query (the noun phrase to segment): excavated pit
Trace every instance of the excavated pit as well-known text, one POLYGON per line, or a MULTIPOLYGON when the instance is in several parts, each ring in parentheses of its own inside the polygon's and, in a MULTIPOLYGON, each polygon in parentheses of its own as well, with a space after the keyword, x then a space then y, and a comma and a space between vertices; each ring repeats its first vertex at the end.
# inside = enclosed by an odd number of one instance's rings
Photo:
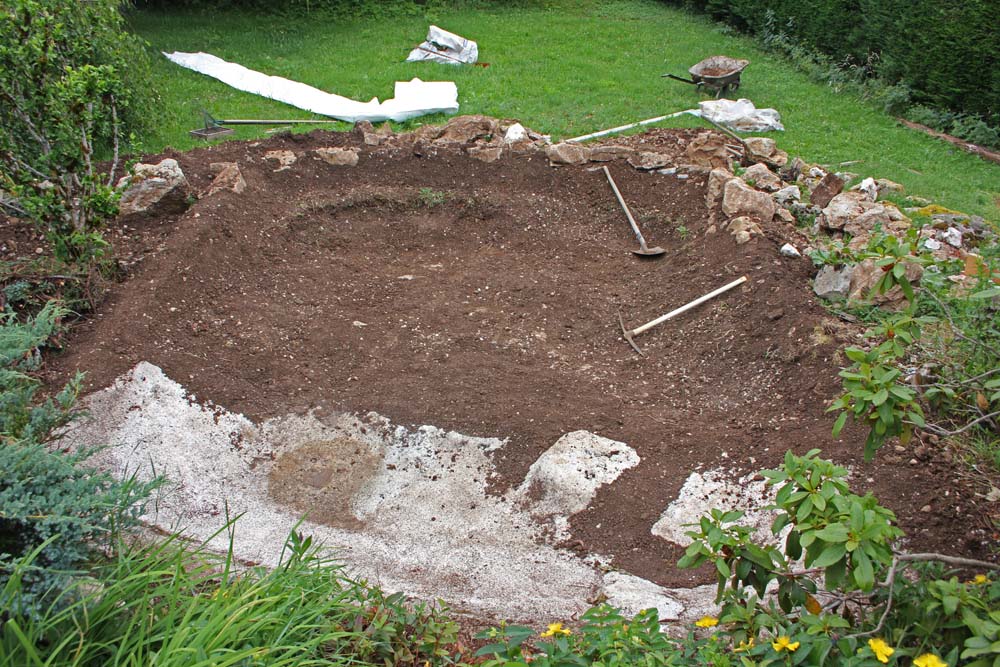
MULTIPOLYGON (((911 463, 908 456, 861 464, 862 433, 849 429, 834 442, 825 402, 837 393, 838 348, 856 340, 854 330, 830 317, 811 295, 809 260, 781 257, 778 247, 798 234, 793 226, 773 222, 744 246, 716 226, 705 203, 705 175, 637 171, 621 159, 607 163, 651 244, 668 249, 659 260, 643 260, 604 176, 590 165, 550 167, 542 152, 509 152, 490 164, 471 158, 461 145, 394 144, 368 146, 355 134, 315 133, 173 153, 196 189, 207 191, 214 162, 238 162, 248 189, 205 196, 182 215, 136 221, 112 230, 130 274, 93 317, 76 328, 63 355, 48 362, 52 385, 83 369, 91 389, 92 420, 76 431, 84 442, 110 442, 101 464, 120 470, 146 466, 152 460, 177 481, 158 521, 208 535, 219 527, 226 503, 241 509, 247 557, 273 560, 299 515, 364 576, 411 594, 441 598, 476 615, 534 620, 574 614, 602 593, 628 608, 657 603, 667 617, 688 618, 704 610, 704 600, 682 590, 713 581, 711 573, 676 570, 678 523, 695 520, 698 510, 733 496, 744 475, 779 464, 785 451, 822 447, 825 455, 854 467, 856 488, 871 491, 896 511, 913 542, 921 547, 977 554, 982 542, 967 528, 971 502, 943 458, 911 463), (636 338, 646 355, 641 358, 622 340, 618 312, 629 327, 638 325, 743 275, 746 285, 636 338), (321 146, 357 148, 357 166, 330 166, 310 153, 321 146), (273 150, 293 151, 299 158, 286 169, 263 156, 273 150)), ((666 155, 679 164, 692 131, 657 131, 618 142, 666 155)))

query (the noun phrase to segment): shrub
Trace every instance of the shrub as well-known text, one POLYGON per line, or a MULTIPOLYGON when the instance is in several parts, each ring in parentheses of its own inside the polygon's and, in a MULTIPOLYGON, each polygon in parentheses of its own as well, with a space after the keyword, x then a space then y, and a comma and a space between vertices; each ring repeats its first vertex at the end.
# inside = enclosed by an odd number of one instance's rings
POLYGON ((743 513, 714 510, 688 533, 693 540, 679 566, 713 565, 718 577, 719 633, 728 637, 735 652, 744 653, 753 664, 816 664, 875 667, 909 656, 912 664, 955 664, 960 660, 978 659, 965 664, 990 665, 1000 656, 996 642, 1000 624, 1000 581, 982 571, 964 582, 947 565, 997 570, 993 564, 939 554, 911 554, 897 550, 901 533, 891 511, 879 505, 872 495, 858 496, 849 490, 846 469, 819 458, 817 449, 799 457, 788 451, 781 469, 762 472, 770 485, 777 487, 773 534, 789 531, 779 546, 754 544, 747 529, 737 524, 743 513), (776 585, 774 599, 767 593, 769 585, 776 585))
POLYGON ((137 504, 152 487, 131 482, 122 483, 78 465, 87 458, 87 452, 69 454, 48 451, 44 445, 59 427, 66 425, 77 413, 73 407, 82 378, 76 377, 53 398, 36 401, 39 382, 29 374, 41 363, 39 350, 53 332, 63 311, 51 301, 36 317, 20 324, 10 312, 0 315, 0 491, 0 608, 31 614, 61 595, 62 590, 90 557, 95 546, 116 527, 135 518, 137 504), (14 562, 34 552, 32 566, 20 569, 13 583, 14 562))
POLYGON ((124 0, 9 0, 0 11, 0 189, 9 193, 1 201, 7 211, 34 220, 44 229, 58 257, 67 261, 89 261, 99 256, 103 247, 99 233, 102 223, 116 212, 116 196, 113 186, 123 143, 149 113, 146 74, 147 61, 143 45, 125 32, 121 10, 124 0), (111 160, 105 172, 96 163, 103 156, 111 160))

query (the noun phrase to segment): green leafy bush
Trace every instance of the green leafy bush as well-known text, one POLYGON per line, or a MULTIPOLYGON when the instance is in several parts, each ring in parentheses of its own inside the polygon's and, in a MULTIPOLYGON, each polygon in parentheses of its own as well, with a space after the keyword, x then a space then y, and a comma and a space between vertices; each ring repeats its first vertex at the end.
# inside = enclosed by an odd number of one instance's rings
POLYGON ((137 517, 139 503, 149 490, 148 485, 115 481, 111 477, 80 466, 87 458, 87 452, 72 455, 48 451, 42 444, 0 444, 0 599, 0 607, 26 615, 37 614, 47 604, 54 600, 66 601, 65 591, 74 577, 79 576, 101 542, 107 542, 113 531, 130 523, 137 517), (16 560, 36 552, 30 567, 15 567, 16 560), (15 577, 15 586, 7 587, 15 577))
POLYGON ((0 189, 9 193, 1 202, 6 211, 35 220, 44 229, 58 257, 66 261, 92 261, 104 250, 100 232, 103 222, 117 211, 117 196, 113 188, 121 150, 131 131, 139 128, 150 113, 145 49, 141 42, 125 32, 122 13, 123 0, 9 0, 0 9, 0 189), (96 162, 104 156, 111 160, 106 172, 96 162))
POLYGON ((978 667, 988 667, 999 655, 995 644, 1000 625, 1000 582, 983 572, 965 583, 944 567, 948 564, 996 569, 995 565, 937 554, 910 554, 897 550, 902 533, 895 525, 895 514, 878 504, 873 495, 858 496, 849 489, 846 469, 818 457, 818 449, 799 457, 787 451, 782 468, 763 472, 770 486, 777 486, 773 534, 788 533, 780 546, 756 544, 738 522, 743 512, 713 510, 688 533, 693 541, 678 565, 689 568, 711 563, 717 572, 720 617, 712 620, 719 634, 728 637, 734 652, 746 655, 750 664, 875 666, 907 659, 912 665, 956 664, 960 659, 978 667))

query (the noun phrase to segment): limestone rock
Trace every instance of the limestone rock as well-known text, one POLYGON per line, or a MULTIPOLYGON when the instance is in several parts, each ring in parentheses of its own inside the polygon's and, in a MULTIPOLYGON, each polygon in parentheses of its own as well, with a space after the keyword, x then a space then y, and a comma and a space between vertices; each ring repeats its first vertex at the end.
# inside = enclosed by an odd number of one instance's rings
POLYGON ((470 157, 486 163, 491 163, 499 160, 503 152, 503 146, 475 146, 469 148, 467 152, 470 157))
POLYGON ((279 167, 274 171, 281 171, 289 169, 296 162, 297 158, 296 154, 292 151, 288 150, 274 150, 265 152, 264 159, 269 160, 275 160, 279 163, 279 167))
POLYGON ((237 163, 233 162, 222 162, 220 163, 210 163, 210 169, 216 176, 207 191, 205 196, 209 196, 222 191, 230 191, 240 194, 245 191, 247 185, 245 180, 237 163))
POLYGON ((781 255, 787 257, 796 258, 801 257, 801 253, 796 247, 789 243, 784 243, 786 244, 782 245, 779 251, 781 255))
POLYGON ((747 216, 740 216, 730 221, 727 227, 728 231, 733 235, 737 245, 742 245, 750 241, 754 236, 763 234, 763 231, 757 223, 747 216))
POLYGON ((441 129, 441 133, 433 140, 438 143, 470 143, 480 139, 491 139, 499 134, 499 123, 496 119, 481 115, 468 115, 451 118, 441 129))
POLYGON ((857 191, 850 191, 835 196, 821 214, 820 224, 827 229, 843 231, 855 237, 864 234, 869 234, 877 225, 881 225, 886 232, 899 233, 909 228, 910 222, 895 206, 875 202, 869 199, 867 194, 857 191))
POLYGON ((810 196, 810 202, 814 205, 824 209, 830 202, 833 198, 841 193, 845 182, 835 174, 829 173, 823 176, 818 183, 812 188, 810 196))
POLYGON ((814 280, 813 285, 814 293, 819 297, 826 300, 843 299, 847 297, 851 290, 851 279, 855 266, 846 266, 839 269, 831 265, 825 265, 820 270, 814 280))
POLYGON ((786 223, 791 224, 795 224, 797 221, 794 215, 789 210, 782 207, 777 207, 776 214, 777 218, 786 223))
POLYGON ((608 598, 607 602, 631 617, 643 610, 651 607, 657 610, 660 621, 679 619, 684 610, 684 605, 665 589, 652 582, 627 573, 612 571, 603 575, 604 593, 608 598))
POLYGON ((354 148, 346 148, 331 147, 327 148, 318 148, 314 150, 315 157, 333 166, 347 166, 352 167, 357 165, 359 160, 358 150, 354 148))
POLYGON ((883 178, 879 178, 875 179, 878 195, 880 198, 886 193, 894 193, 901 194, 905 192, 904 186, 888 179, 883 178))
POLYGON ((628 147, 616 145, 599 145, 590 149, 590 161, 597 162, 605 162, 619 159, 628 158, 635 154, 635 150, 628 147))
POLYGON ((503 139, 503 144, 518 144, 522 142, 531 141, 526 130, 520 123, 515 123, 506 129, 503 139))
POLYGON ((945 242, 955 248, 961 248, 963 243, 963 233, 957 228, 953 227, 949 227, 942 235, 945 242))
POLYGON ((801 197, 801 192, 796 185, 789 185, 778 190, 772 195, 776 202, 782 205, 787 205, 791 203, 800 201, 801 197))
POLYGON ((777 150, 776 143, 773 139, 765 137, 747 137, 743 141, 753 155, 763 158, 771 158, 777 150))
POLYGON ((575 143, 563 142, 546 147, 546 155, 552 165, 571 164, 583 164, 589 161, 590 151, 588 148, 575 143))
POLYGON ((665 167, 670 164, 671 160, 669 156, 660 153, 652 152, 639 152, 629 157, 628 161, 630 165, 637 169, 647 171, 665 167))
POLYGON ((771 196, 766 193, 760 192, 751 188, 739 179, 733 179, 725 183, 723 190, 722 210, 728 217, 748 216, 760 221, 770 221, 774 216, 777 206, 771 196))
POLYGON ((122 178, 118 184, 119 189, 126 188, 119 203, 119 213, 120 217, 166 215, 181 213, 186 210, 193 192, 176 159, 167 158, 156 164, 137 163, 132 171, 132 175, 122 178))
POLYGON ((820 218, 821 225, 828 229, 837 230, 843 230, 847 223, 861 215, 876 205, 859 192, 846 192, 834 196, 823 209, 820 218))
POLYGON ((713 208, 717 204, 720 197, 722 196, 723 190, 727 182, 735 178, 734 174, 727 169, 721 168, 711 169, 708 178, 706 196, 706 203, 709 208, 713 208))
POLYGON ((774 192, 782 188, 782 180, 765 165, 761 163, 756 163, 745 170, 741 177, 746 182, 752 185, 758 189, 774 192))
POLYGON ((689 163, 711 168, 727 168, 731 166, 732 159, 726 145, 725 137, 717 133, 705 132, 695 137, 688 145, 685 152, 689 163))

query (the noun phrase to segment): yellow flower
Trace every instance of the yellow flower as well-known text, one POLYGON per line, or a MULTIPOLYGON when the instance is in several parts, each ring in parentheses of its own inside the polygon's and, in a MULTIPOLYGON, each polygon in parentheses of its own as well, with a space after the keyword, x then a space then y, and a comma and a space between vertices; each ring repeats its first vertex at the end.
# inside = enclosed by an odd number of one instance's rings
POLYGON ((941 660, 941 658, 932 653, 925 653, 913 660, 913 665, 916 667, 948 667, 947 663, 941 660))
POLYGON ((779 636, 777 641, 772 642, 772 646, 775 651, 778 652, 785 650, 793 652, 799 648, 801 642, 791 642, 789 636, 779 636))
POLYGON ((880 638, 873 638, 868 640, 868 645, 879 662, 887 664, 890 656, 894 653, 894 649, 888 645, 885 641, 880 638))
POLYGON ((734 652, 743 652, 751 650, 754 646, 755 642, 753 637, 750 637, 746 640, 740 642, 738 646, 734 648, 734 652))
POLYGON ((989 582, 989 578, 983 574, 977 574, 970 583, 972 584, 979 585, 985 584, 989 582))
POLYGON ((717 618, 709 616, 704 616, 694 624, 698 627, 707 628, 716 626, 719 622, 717 618))
POLYGON ((548 625, 548 630, 540 634, 540 637, 546 638, 549 637, 553 637, 561 635, 570 635, 572 631, 565 629, 561 623, 557 622, 548 625))

